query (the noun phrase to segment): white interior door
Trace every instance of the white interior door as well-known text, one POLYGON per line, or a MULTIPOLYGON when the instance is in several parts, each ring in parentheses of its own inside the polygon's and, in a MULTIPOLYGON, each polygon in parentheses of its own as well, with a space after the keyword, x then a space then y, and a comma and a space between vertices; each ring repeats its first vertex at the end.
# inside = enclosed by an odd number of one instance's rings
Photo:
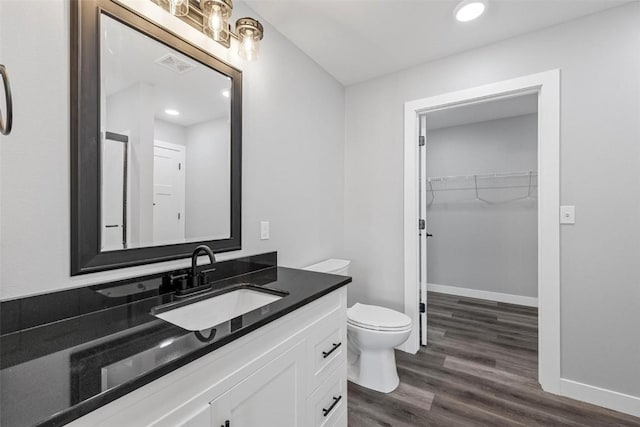
POLYGON ((102 146, 101 195, 102 196, 101 205, 102 225, 101 244, 102 250, 116 250, 124 248, 124 231, 125 175, 125 168, 126 142, 108 139, 104 138, 102 146))
POLYGON ((153 200, 153 239, 155 244, 167 242, 183 241, 185 236, 185 161, 186 147, 155 140, 154 145, 154 159, 153 182, 154 187, 153 200))
POLYGON ((426 311, 427 305, 427 239, 428 235, 427 228, 427 187, 426 164, 426 155, 427 147, 426 142, 427 134, 426 127, 427 115, 424 114, 419 117, 419 142, 420 146, 419 155, 419 194, 420 198, 419 205, 419 216, 420 220, 419 229, 419 303, 420 345, 427 345, 427 315, 426 311))

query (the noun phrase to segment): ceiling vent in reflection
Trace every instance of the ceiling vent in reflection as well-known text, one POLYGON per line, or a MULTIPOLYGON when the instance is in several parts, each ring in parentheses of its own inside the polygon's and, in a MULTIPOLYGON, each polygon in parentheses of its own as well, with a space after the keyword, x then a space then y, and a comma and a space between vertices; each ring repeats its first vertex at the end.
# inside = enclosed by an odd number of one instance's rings
POLYGON ((183 59, 172 53, 168 53, 154 61, 156 63, 177 73, 182 74, 196 68, 196 65, 189 62, 183 59))

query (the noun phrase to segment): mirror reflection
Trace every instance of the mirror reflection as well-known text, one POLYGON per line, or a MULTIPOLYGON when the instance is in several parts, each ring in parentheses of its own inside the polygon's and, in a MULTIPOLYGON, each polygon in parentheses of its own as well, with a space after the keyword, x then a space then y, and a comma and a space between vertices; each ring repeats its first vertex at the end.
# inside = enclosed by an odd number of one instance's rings
POLYGON ((198 241, 230 238, 231 199, 230 178, 230 130, 231 82, 230 78, 105 15, 101 16, 101 249, 106 251, 198 241))

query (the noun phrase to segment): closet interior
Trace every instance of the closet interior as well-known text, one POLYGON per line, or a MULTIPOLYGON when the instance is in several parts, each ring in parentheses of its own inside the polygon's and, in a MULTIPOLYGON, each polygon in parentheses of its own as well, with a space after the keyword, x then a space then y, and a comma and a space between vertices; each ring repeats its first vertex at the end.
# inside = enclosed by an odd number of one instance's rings
POLYGON ((428 113, 426 120, 426 158, 424 180, 422 184, 426 186, 426 220, 428 233, 426 257, 428 290, 438 292, 511 302, 534 306, 537 300, 538 192, 537 93, 455 107, 428 113))

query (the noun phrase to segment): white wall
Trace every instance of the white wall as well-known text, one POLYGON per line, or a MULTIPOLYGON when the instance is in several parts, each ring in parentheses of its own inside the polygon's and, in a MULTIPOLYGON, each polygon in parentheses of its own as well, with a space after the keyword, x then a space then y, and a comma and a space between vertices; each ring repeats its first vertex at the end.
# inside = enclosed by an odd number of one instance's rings
POLYGON ((179 145, 186 145, 187 141, 186 131, 185 127, 156 118, 154 120, 154 139, 179 145))
MULTIPOLYGON (((343 224, 344 88, 315 63, 265 22, 265 36, 258 62, 247 64, 236 57, 236 49, 223 49, 190 27, 161 11, 152 2, 137 0, 137 6, 157 10, 159 16, 176 25, 184 36, 206 44, 215 54, 244 70, 243 137, 242 252, 220 255, 220 259, 255 253, 278 250, 280 265, 301 266, 331 256, 341 255, 343 244, 343 224), (259 240, 259 220, 271 221, 271 240, 259 240)), ((3 0, 0 22, 2 61, 11 71, 15 108, 15 132, 0 143, 1 181, 1 298, 9 298, 95 283, 188 265, 187 260, 74 277, 69 277, 69 217, 69 7, 63 0, 3 0)), ((234 16, 258 16, 239 1, 235 3, 234 16)))
POLYGON ((557 68, 561 68, 561 204, 576 205, 577 224, 561 229, 561 351, 562 377, 640 397, 640 311, 637 306, 640 299, 640 223, 640 75, 640 3, 632 3, 555 27, 450 57, 349 87, 346 98, 345 185, 345 256, 353 260, 354 283, 349 288, 350 300, 383 304, 396 309, 403 309, 403 102, 557 68))
POLYGON ((154 139, 186 146, 185 170, 186 174, 185 184, 186 188, 185 199, 185 238, 190 239, 212 239, 228 238, 230 234, 230 127, 228 119, 222 118, 199 123, 186 127, 157 119, 155 120, 154 139))
POLYGON ((187 128, 186 179, 186 206, 185 210, 186 224, 185 238, 199 238, 213 236, 217 238, 228 238, 230 234, 230 129, 228 119, 224 118, 194 125, 187 128))
POLYGON ((153 94, 153 89, 149 84, 139 83, 108 96, 105 103, 106 113, 102 115, 106 120, 105 131, 129 135, 128 172, 128 193, 127 214, 129 222, 127 231, 129 244, 134 247, 153 241, 153 222, 148 220, 153 217, 153 156, 154 122, 152 106, 153 94))
MULTIPOLYGON (((490 202, 476 200, 474 181, 449 181, 432 183, 433 195, 428 193, 427 230, 434 236, 427 239, 428 283, 521 296, 537 297, 537 187, 532 186, 532 198, 526 199, 529 189, 529 177, 479 180, 479 197, 490 202)), ((449 127, 427 132, 426 176, 472 175, 537 170, 537 114, 521 116, 449 127)), ((538 182, 532 179, 532 185, 538 182)))

